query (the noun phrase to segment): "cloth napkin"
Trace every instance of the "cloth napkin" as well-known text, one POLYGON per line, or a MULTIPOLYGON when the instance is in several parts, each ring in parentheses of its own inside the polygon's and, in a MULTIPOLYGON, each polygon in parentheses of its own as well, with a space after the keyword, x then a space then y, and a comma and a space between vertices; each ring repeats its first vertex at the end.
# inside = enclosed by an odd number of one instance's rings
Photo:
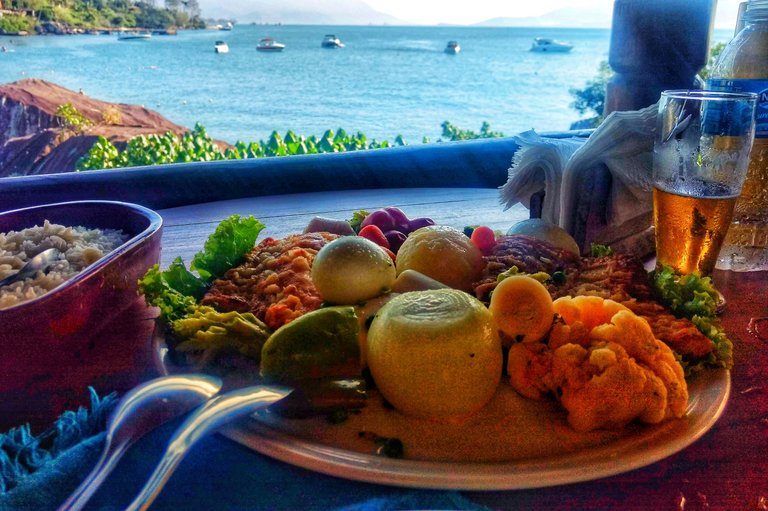
POLYGON ((605 165, 612 178, 605 214, 608 227, 614 227, 652 210, 652 162, 657 104, 641 110, 611 113, 586 141, 582 139, 553 139, 542 137, 533 131, 527 131, 514 138, 520 148, 515 155, 508 173, 508 181, 500 188, 500 198, 505 210, 520 202, 530 209, 530 197, 541 190, 545 192, 541 218, 556 224, 573 233, 580 187, 575 185, 599 165, 605 165))
MULTIPOLYGON (((410 489, 350 481, 299 468, 264 456, 214 433, 197 443, 183 460, 151 508, 155 511, 300 510, 375 511, 419 509, 468 510, 488 511, 486 507, 474 503, 458 492, 410 489)), ((0 491, 0 511, 36 511, 55 510, 77 486, 96 463, 103 447, 104 437, 105 411, 114 404, 111 399, 106 403, 95 396, 95 404, 90 411, 67 412, 63 417, 66 442, 70 443, 79 435, 81 440, 65 449, 44 449, 25 426, 0 435, 7 445, 0 445, 0 471, 4 471, 18 460, 17 453, 35 446, 37 462, 31 463, 12 478, 3 478, 11 487, 0 491), (89 429, 98 423, 103 430, 97 433, 89 429)), ((118 511, 125 508, 138 493, 157 463, 175 429, 184 421, 182 417, 164 425, 142 438, 128 451, 112 473, 86 506, 87 511, 118 511)))

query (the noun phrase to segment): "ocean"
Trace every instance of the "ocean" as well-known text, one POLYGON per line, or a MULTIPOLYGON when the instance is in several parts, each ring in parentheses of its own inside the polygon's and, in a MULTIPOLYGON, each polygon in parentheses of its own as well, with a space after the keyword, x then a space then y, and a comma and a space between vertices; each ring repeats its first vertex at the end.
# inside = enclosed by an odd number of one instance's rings
MULTIPOLYGON (((153 36, 151 40, 118 41, 115 35, 39 36, 0 40, 11 52, 0 53, 0 84, 31 77, 41 78, 105 101, 141 104, 190 129, 199 121, 214 138, 230 142, 266 140, 274 130, 282 134, 289 130, 302 135, 319 135, 329 128, 364 133, 369 139, 390 140, 401 134, 407 143, 419 143, 426 137, 435 142, 440 136, 443 121, 477 132, 484 121, 494 130, 510 135, 533 128, 539 131, 564 130, 581 117, 572 107, 571 88, 583 87, 596 73, 600 61, 608 59, 610 31, 605 29, 450 27, 236 25, 232 32, 211 30, 183 31, 176 36, 153 36), (563 54, 528 52, 534 37, 552 37, 573 43, 573 51, 563 54), (260 38, 269 36, 287 45, 283 53, 258 52, 255 47, 260 38), (347 47, 327 50, 319 46, 324 34, 336 34, 347 47), (443 53, 448 40, 458 40, 462 50, 458 55, 443 53), (229 54, 214 54, 214 41, 225 40, 231 49, 229 54)), ((716 31, 713 41, 728 40, 728 31, 716 31)))

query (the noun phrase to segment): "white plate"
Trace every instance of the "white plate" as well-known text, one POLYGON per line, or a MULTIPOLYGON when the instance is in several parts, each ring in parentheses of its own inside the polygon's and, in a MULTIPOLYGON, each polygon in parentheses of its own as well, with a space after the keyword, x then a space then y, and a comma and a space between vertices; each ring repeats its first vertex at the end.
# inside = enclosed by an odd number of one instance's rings
MULTIPOLYGON (((631 434, 611 442, 568 454, 499 462, 470 462, 420 461, 388 458, 321 444, 308 435, 296 436, 281 429, 279 421, 258 416, 222 429, 224 435, 260 453, 291 464, 322 473, 348 479, 383 484, 422 488, 466 490, 505 490, 537 488, 592 480, 622 473, 652 464, 684 449, 710 430, 723 412, 730 393, 730 373, 726 370, 708 370, 699 374, 689 382, 689 402, 685 418, 666 422, 660 425, 639 427, 631 434)), ((175 368, 166 361, 164 343, 156 336, 159 367, 166 372, 173 372, 175 368)))

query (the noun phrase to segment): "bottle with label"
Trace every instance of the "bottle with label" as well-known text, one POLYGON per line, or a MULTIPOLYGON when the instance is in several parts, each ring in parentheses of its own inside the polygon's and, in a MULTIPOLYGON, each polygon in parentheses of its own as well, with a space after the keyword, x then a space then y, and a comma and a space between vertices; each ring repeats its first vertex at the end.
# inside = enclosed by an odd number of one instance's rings
POLYGON ((741 194, 736 203, 733 220, 720 253, 717 268, 738 271, 768 270, 768 0, 748 0, 744 18, 744 28, 730 41, 717 60, 707 83, 707 88, 718 91, 754 92, 759 95, 756 118, 757 126, 746 179, 741 194))

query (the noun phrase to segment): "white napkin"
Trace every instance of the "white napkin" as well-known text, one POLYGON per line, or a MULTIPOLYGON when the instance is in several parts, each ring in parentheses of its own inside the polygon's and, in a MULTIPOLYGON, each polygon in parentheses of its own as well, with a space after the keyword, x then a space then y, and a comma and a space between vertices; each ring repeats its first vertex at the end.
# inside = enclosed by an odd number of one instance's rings
POLYGON ((573 233, 578 187, 574 185, 592 168, 599 164, 605 164, 612 177, 611 191, 606 206, 607 227, 614 227, 640 215, 646 214, 652 210, 652 171, 653 149, 657 104, 641 110, 611 113, 585 142, 581 139, 549 139, 540 136, 533 131, 525 132, 514 138, 520 147, 513 159, 507 183, 500 188, 500 198, 505 210, 518 202, 530 208, 530 196, 544 189, 545 194, 541 217, 573 233))

